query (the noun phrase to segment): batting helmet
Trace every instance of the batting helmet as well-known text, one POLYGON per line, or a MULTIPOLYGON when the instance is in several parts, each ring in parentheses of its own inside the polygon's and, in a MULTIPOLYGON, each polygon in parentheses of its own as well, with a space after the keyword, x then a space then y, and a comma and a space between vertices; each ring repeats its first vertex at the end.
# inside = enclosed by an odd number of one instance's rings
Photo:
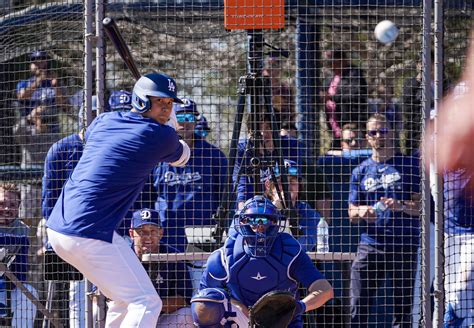
POLYGON ((154 73, 150 73, 140 78, 135 84, 132 95, 132 105, 138 112, 143 113, 151 109, 151 102, 149 98, 151 96, 166 98, 172 98, 174 102, 181 103, 183 102, 177 97, 177 87, 174 79, 164 74, 154 73))
POLYGON ((236 213, 234 220, 234 226, 237 232, 242 235, 246 246, 245 250, 250 256, 257 257, 266 257, 269 253, 273 245, 275 239, 284 227, 283 217, 275 205, 269 200, 262 196, 256 196, 246 201, 242 209, 236 213))

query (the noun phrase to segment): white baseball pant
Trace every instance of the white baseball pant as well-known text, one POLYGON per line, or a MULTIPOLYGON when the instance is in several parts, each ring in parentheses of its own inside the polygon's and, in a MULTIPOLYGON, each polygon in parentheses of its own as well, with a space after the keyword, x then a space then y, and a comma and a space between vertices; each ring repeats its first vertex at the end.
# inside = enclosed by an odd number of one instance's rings
POLYGON ((472 327, 474 323, 474 234, 445 234, 445 286, 446 302, 452 305, 457 316, 464 319, 461 327, 472 327))
POLYGON ((110 299, 106 320, 106 327, 110 328, 121 327, 155 327, 162 307, 162 302, 140 261, 126 241, 115 232, 112 243, 99 240, 66 235, 47 229, 50 243, 54 250, 61 258, 75 267, 92 283, 96 285, 106 297, 110 299))

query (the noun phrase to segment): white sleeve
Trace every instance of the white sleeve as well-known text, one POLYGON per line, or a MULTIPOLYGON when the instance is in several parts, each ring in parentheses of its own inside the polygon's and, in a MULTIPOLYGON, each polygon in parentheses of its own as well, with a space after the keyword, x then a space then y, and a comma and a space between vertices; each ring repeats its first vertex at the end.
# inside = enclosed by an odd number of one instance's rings
POLYGON ((171 166, 178 167, 184 167, 188 161, 190 157, 190 149, 186 142, 183 140, 179 140, 183 147, 183 151, 181 156, 177 161, 170 163, 171 166))

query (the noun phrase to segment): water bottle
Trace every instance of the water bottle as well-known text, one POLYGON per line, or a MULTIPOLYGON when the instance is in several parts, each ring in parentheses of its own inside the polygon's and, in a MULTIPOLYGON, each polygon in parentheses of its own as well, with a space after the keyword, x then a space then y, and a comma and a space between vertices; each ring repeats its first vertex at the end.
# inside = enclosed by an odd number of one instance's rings
POLYGON ((328 253, 329 251, 329 227, 327 222, 324 217, 321 217, 317 226, 317 253, 328 253))
POLYGON ((378 201, 373 207, 378 217, 381 216, 383 216, 383 214, 387 209, 387 207, 384 202, 380 201, 378 201))

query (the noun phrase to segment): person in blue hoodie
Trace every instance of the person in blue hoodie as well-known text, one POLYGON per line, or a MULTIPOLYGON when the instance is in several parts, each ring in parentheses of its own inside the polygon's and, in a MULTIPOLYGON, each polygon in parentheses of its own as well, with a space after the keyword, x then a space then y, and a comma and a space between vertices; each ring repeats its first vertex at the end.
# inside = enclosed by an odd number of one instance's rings
POLYGON ((177 132, 189 146, 191 150, 190 161, 183 167, 175 167, 163 162, 154 169, 154 183, 158 195, 155 207, 164 219, 164 225, 167 233, 165 237, 166 243, 182 251, 186 250, 187 240, 184 226, 202 227, 202 226, 216 225, 212 217, 220 203, 220 197, 223 191, 227 172, 227 159, 221 150, 208 142, 195 131, 200 115, 194 100, 183 98, 183 104, 175 104, 174 108, 177 120, 177 132))

